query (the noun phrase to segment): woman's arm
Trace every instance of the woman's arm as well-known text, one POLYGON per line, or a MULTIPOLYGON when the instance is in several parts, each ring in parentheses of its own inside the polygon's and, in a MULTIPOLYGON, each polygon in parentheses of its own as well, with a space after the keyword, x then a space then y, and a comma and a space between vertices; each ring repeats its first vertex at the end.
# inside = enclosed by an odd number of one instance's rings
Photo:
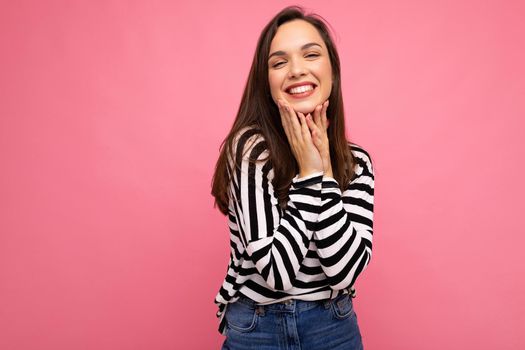
POLYGON ((342 193, 336 180, 330 177, 325 177, 323 181, 322 196, 322 208, 314 237, 322 269, 328 278, 331 288, 335 290, 345 289, 352 286, 360 273, 364 270, 370 261, 372 254, 373 220, 374 186, 374 171, 368 154, 362 149, 352 146, 355 151, 357 164, 356 175, 346 190, 342 193))
POLYGON ((249 162, 248 158, 265 159, 268 154, 266 144, 261 135, 257 135, 251 130, 241 135, 236 143, 236 156, 241 163, 241 169, 235 168, 232 178, 233 205, 229 205, 237 219, 240 238, 248 256, 253 262, 258 272, 264 279, 269 287, 275 290, 285 291, 292 288, 302 261, 306 256, 321 207, 321 196, 322 170, 301 178, 297 175, 292 181, 287 209, 281 212, 278 203, 270 178, 271 163, 267 161, 249 162))

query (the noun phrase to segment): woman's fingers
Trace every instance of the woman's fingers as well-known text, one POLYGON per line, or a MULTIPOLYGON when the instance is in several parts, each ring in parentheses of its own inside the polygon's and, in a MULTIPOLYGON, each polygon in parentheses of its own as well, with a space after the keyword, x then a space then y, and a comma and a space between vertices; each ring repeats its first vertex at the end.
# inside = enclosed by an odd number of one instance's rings
POLYGON ((303 113, 299 112, 298 112, 300 123, 302 138, 305 141, 311 140, 311 136, 309 128, 306 121, 306 118, 303 113))
POLYGON ((294 113, 293 118, 290 112, 291 108, 286 103, 284 100, 279 100, 281 118, 288 142, 290 146, 292 153, 297 160, 298 158, 297 149, 297 145, 302 139, 299 131, 299 136, 297 136, 297 132, 295 127, 292 122, 292 117, 297 124, 297 118, 294 113))
POLYGON ((307 115, 306 121, 311 133, 311 137, 313 142, 315 146, 319 148, 321 145, 320 131, 318 126, 314 121, 311 116, 310 114, 308 117, 307 115))
POLYGON ((319 141, 323 131, 322 128, 322 119, 321 115, 322 111, 322 105, 318 106, 314 112, 316 121, 315 123, 310 113, 306 116, 300 112, 296 112, 286 101, 279 99, 278 101, 281 118, 286 135, 290 143, 304 142, 313 141, 312 132, 316 132, 316 136, 319 141))
POLYGON ((303 139, 302 134, 302 130, 300 122, 299 124, 299 119, 292 107, 287 104, 285 104, 285 108, 288 113, 290 125, 291 133, 294 138, 296 141, 301 140, 303 139))
POLYGON ((310 127, 311 132, 318 131, 320 131, 319 126, 316 122, 315 124, 314 118, 312 118, 311 114, 308 114, 307 118, 306 119, 309 129, 310 127))
POLYGON ((323 126, 321 118, 321 111, 323 107, 323 105, 318 105, 314 110, 314 121, 318 128, 321 129, 322 129, 323 126))
POLYGON ((326 114, 329 103, 329 100, 328 100, 324 102, 322 106, 323 106, 321 112, 321 117, 322 125, 325 131, 328 127, 327 114, 326 114))

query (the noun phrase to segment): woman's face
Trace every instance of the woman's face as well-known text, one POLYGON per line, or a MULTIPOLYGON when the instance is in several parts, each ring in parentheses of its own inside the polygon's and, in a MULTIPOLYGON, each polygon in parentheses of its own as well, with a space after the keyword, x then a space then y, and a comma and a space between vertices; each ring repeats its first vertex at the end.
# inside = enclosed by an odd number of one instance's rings
POLYGON ((286 100, 294 110, 306 114, 312 112, 316 106, 327 100, 330 95, 332 86, 332 72, 329 55, 324 41, 314 26, 303 20, 293 20, 280 25, 271 43, 268 64, 268 73, 270 89, 273 100, 277 103, 278 98, 286 100))

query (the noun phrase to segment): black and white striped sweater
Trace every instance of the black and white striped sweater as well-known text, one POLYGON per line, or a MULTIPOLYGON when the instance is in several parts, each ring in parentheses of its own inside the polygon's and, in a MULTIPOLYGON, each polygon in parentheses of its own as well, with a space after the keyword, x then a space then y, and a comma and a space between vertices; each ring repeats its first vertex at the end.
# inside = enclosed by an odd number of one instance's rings
MULTIPOLYGON (((292 181, 287 208, 283 211, 280 207, 272 185, 273 171, 270 160, 250 164, 249 158, 266 159, 268 152, 264 137, 251 128, 244 128, 234 139, 235 154, 242 165, 241 169, 230 167, 230 195, 229 208, 230 258, 225 279, 214 301, 218 305, 219 333, 224 334, 226 322, 224 315, 228 304, 236 301, 241 294, 263 305, 290 299, 313 300, 332 298, 343 293, 349 293, 355 298, 354 282, 370 261, 372 252, 374 180, 373 167, 368 153, 353 143, 349 144, 356 160, 355 175, 342 194, 336 179, 319 172, 300 178, 297 174, 292 181)), ((231 167, 234 161, 229 159, 231 167)))

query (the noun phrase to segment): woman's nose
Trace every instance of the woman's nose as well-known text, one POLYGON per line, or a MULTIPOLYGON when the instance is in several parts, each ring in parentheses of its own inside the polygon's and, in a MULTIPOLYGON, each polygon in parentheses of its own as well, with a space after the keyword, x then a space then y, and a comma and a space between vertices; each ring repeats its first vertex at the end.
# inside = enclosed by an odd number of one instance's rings
POLYGON ((305 63, 300 60, 293 60, 290 64, 289 76, 292 77, 294 77, 306 74, 306 68, 304 64, 305 63))

